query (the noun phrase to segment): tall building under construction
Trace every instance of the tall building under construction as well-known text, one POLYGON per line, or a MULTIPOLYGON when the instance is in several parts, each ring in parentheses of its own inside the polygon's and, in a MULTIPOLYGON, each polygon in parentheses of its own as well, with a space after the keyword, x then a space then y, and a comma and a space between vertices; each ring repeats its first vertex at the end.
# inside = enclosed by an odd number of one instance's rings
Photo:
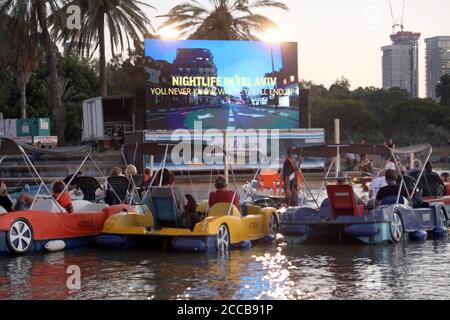
POLYGON ((383 54, 382 63, 383 88, 386 89, 397 87, 407 90, 413 97, 419 97, 419 41, 421 34, 412 32, 401 31, 391 35, 392 45, 382 47, 383 54))

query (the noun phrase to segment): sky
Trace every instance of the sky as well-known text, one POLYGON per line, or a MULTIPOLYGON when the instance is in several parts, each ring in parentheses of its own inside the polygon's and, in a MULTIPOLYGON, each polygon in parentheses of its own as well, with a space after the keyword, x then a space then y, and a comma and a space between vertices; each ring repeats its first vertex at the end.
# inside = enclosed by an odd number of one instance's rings
MULTIPOLYGON (((272 63, 270 46, 267 42, 217 41, 177 41, 165 40, 163 41, 150 39, 145 41, 145 55, 151 57, 156 60, 164 60, 172 64, 175 59, 177 48, 201 48, 209 49, 213 56, 215 64, 218 70, 218 77, 223 78, 233 78, 237 76, 241 78, 248 77, 253 84, 257 78, 264 78, 267 73, 272 72, 272 63), (235 54, 239 51, 239 55, 235 54)), ((279 70, 282 66, 280 46, 275 44, 273 47, 275 70, 279 70)), ((231 86, 224 85, 227 94, 239 95, 243 88, 236 83, 231 86)), ((251 90, 253 91, 265 88, 264 86, 258 86, 252 85, 251 90)), ((271 88, 267 85, 266 88, 271 88)))
MULTIPOLYGON (((329 86, 337 79, 343 76, 349 79, 353 88, 369 86, 381 87, 382 83, 381 68, 382 46, 391 44, 389 36, 392 32, 392 21, 388 0, 284 0, 290 8, 289 12, 271 9, 258 12, 269 16, 278 24, 283 34, 283 40, 299 42, 299 78, 309 80, 329 86)), ((420 95, 425 97, 425 38, 441 35, 450 35, 450 20, 448 16, 450 9, 450 0, 405 0, 406 4, 404 22, 406 31, 413 31, 423 33, 420 42, 420 95)), ((156 28, 160 26, 163 20, 155 16, 168 12, 173 6, 184 2, 184 0, 167 0, 163 1, 149 0, 142 0, 153 5, 158 10, 144 9, 156 28)), ((401 0, 391 0, 395 17, 401 17, 401 0)), ((207 0, 198 0, 202 3, 207 3, 207 0)))

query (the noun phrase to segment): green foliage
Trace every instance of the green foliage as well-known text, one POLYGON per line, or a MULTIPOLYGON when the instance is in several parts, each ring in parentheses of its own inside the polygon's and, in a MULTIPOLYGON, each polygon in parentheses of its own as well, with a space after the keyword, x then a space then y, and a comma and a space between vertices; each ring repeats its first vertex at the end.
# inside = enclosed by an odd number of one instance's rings
POLYGON ((420 143, 431 143, 436 146, 446 145, 450 137, 450 108, 442 106, 428 99, 413 99, 407 91, 397 88, 387 90, 370 87, 366 88, 361 88, 351 91, 348 80, 343 78, 338 80, 328 89, 321 85, 317 85, 311 82, 303 82, 301 87, 310 89, 310 99, 312 126, 326 129, 328 143, 334 143, 334 118, 341 118, 341 138, 344 143, 357 143, 364 139, 372 143, 382 143, 388 138, 393 137, 399 146, 420 143))
POLYGON ((257 10, 266 8, 273 9, 288 10, 288 6, 281 1, 267 0, 247 1, 249 0, 209 0, 207 7, 197 1, 191 1, 176 5, 166 14, 159 16, 166 19, 161 27, 173 27, 177 29, 181 37, 189 37, 190 39, 205 40, 257 40, 256 33, 272 28, 276 28, 276 24, 268 17, 255 13, 257 10))
MULTIPOLYGON (((60 77, 61 87, 61 98, 65 111, 66 127, 65 131, 67 143, 71 143, 75 144, 81 142, 82 120, 82 101, 89 98, 95 97, 99 87, 99 83, 96 71, 91 62, 83 59, 79 59, 73 56, 58 58, 58 73, 60 77)), ((51 119, 53 134, 55 134, 55 118, 51 87, 49 77, 49 71, 44 63, 32 74, 27 90, 27 100, 28 108, 27 112, 29 117, 48 117, 51 119)), ((0 69, 0 104, 5 118, 16 118, 20 117, 19 98, 20 94, 15 80, 8 75, 4 70, 0 69)))
POLYGON ((441 77, 441 78, 439 83, 437 84, 436 89, 437 95, 440 99, 440 104, 443 106, 448 107, 450 108, 450 74, 446 74, 441 77))

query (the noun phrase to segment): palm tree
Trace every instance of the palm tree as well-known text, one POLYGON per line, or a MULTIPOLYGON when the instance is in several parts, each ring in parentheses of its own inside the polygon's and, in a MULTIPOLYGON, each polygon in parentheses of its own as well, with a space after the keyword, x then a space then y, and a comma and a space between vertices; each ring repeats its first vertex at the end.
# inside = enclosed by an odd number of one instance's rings
POLYGON ((288 10, 288 6, 282 2, 270 0, 209 0, 209 7, 204 6, 198 1, 193 0, 175 6, 166 14, 158 17, 167 18, 161 27, 175 27, 179 32, 182 37, 187 37, 191 39, 210 40, 259 40, 253 33, 258 33, 271 28, 276 28, 276 24, 268 17, 253 12, 256 10, 266 8, 274 8, 284 10, 288 10))
POLYGON ((0 47, 0 63, 16 78, 20 91, 20 99, 19 104, 22 118, 25 119, 27 116, 27 108, 26 89, 32 73, 38 66, 40 58, 40 46, 36 34, 37 22, 35 17, 31 17, 26 7, 17 7, 12 17, 6 14, 0 15, 1 19, 0 24, 0 43, 9 44, 0 47))
POLYGON ((0 13, 10 16, 14 19, 22 19, 24 18, 18 15, 20 7, 21 13, 26 12, 26 17, 28 17, 30 25, 30 37, 37 38, 41 38, 44 45, 46 55, 46 59, 49 70, 52 87, 52 95, 54 107, 56 130, 60 144, 64 144, 65 140, 64 132, 65 128, 61 99, 61 90, 58 77, 55 50, 54 44, 50 36, 47 18, 48 18, 48 6, 52 12, 58 11, 58 0, 0 0, 0 13))
POLYGON ((143 35, 149 33, 148 27, 152 28, 150 21, 140 7, 154 8, 153 6, 138 0, 129 0, 125 1, 115 0, 71 0, 68 5, 76 4, 81 8, 83 13, 80 30, 64 30, 59 37, 60 40, 66 40, 70 41, 70 47, 77 47, 81 55, 89 54, 92 50, 92 46, 98 47, 100 59, 99 63, 100 83, 100 95, 107 96, 106 43, 105 31, 107 27, 109 31, 112 55, 114 56, 116 47, 124 48, 126 42, 129 49, 134 42, 141 40, 143 35))

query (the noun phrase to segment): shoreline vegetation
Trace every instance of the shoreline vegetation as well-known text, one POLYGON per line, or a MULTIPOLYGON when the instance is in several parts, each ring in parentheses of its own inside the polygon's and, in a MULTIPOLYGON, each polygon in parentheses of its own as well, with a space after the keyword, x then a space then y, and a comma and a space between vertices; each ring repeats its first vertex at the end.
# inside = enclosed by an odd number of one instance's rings
MULTIPOLYGON (((145 86, 143 38, 158 38, 149 18, 142 11, 143 6, 156 11, 157 1, 119 1, 113 0, 98 1, 78 0, 0 0, 0 43, 7 44, 0 47, 0 105, 3 118, 46 117, 51 119, 52 134, 58 136, 62 144, 81 144, 82 120, 82 101, 93 97, 118 95, 133 96, 145 86), (66 28, 67 7, 71 5, 78 5, 81 9, 81 25, 79 29, 70 30, 66 28), (113 55, 111 61, 106 61, 106 51, 105 30, 111 34, 110 49, 113 55), (98 58, 91 55, 98 51, 98 58)), ((448 146, 450 138, 450 75, 445 75, 438 84, 437 91, 441 98, 440 104, 429 99, 414 99, 407 91, 396 88, 386 90, 373 87, 351 89, 350 81, 342 77, 329 87, 303 80, 299 85, 310 90, 310 104, 311 126, 315 128, 326 128, 328 142, 332 142, 334 119, 341 118, 343 143, 358 143, 363 140, 372 143, 382 143, 391 136, 399 146, 428 142, 438 148, 448 146)), ((214 40, 257 40, 261 31, 276 28, 276 23, 260 13, 260 9, 290 10, 283 1, 249 1, 245 0, 223 1, 207 0, 203 2, 189 1, 157 16, 164 19, 161 29, 170 27, 178 31, 180 39, 214 40)))

